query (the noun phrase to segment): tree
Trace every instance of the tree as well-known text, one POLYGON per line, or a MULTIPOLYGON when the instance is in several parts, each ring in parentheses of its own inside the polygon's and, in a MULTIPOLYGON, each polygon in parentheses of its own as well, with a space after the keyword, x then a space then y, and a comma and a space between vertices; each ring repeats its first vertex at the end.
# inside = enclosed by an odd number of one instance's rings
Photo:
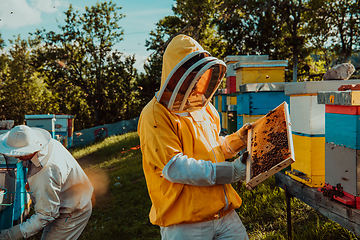
MULTIPOLYGON (((133 57, 125 57, 125 61, 120 59, 124 56, 119 52, 112 50, 113 46, 122 40, 123 31, 118 22, 125 16, 118 12, 122 9, 110 1, 97 4, 91 7, 86 7, 85 12, 81 13, 74 11, 72 4, 65 13, 65 26, 59 26, 61 33, 47 32, 45 29, 36 31, 35 36, 45 42, 45 51, 38 51, 37 65, 39 70, 48 77, 49 85, 56 91, 63 96, 65 103, 61 105, 61 110, 65 112, 70 111, 73 115, 79 115, 80 108, 82 107, 86 110, 82 112, 81 120, 76 116, 75 122, 83 127, 89 127, 97 125, 119 121, 119 118, 126 118, 126 116, 117 114, 110 116, 106 114, 108 107, 108 103, 115 99, 121 103, 116 106, 120 108, 112 111, 128 112, 121 108, 126 108, 130 103, 129 99, 120 97, 121 91, 116 90, 125 82, 129 81, 128 78, 135 79, 137 72, 133 67, 134 61, 133 57), (116 91, 109 95, 110 88, 116 91), (66 102, 67 106, 63 106, 66 102), (114 68, 117 65, 121 66, 114 68)), ((133 89, 125 89, 129 92, 133 89)))
POLYGON ((190 36, 196 40, 208 51, 213 55, 217 57, 223 57, 223 46, 221 43, 222 39, 217 34, 214 18, 216 10, 220 4, 219 0, 215 1, 207 0, 193 0, 181 1, 177 0, 172 8, 174 15, 164 17, 156 23, 156 29, 150 33, 150 39, 146 41, 147 50, 153 51, 144 65, 145 73, 139 76, 139 87, 147 90, 139 92, 142 105, 153 97, 155 92, 159 89, 161 80, 162 58, 164 52, 168 44, 176 35, 183 34, 190 36))
POLYGON ((352 54, 359 51, 359 43, 360 38, 359 29, 360 10, 358 5, 358 1, 350 0, 333 1, 329 0, 313 0, 308 3, 314 11, 308 13, 306 20, 307 24, 306 30, 310 36, 309 38, 311 45, 314 49, 325 62, 326 64, 326 68, 329 69, 331 64, 335 64, 345 62, 347 62, 352 54))
POLYGON ((35 70, 31 59, 32 49, 38 47, 38 42, 22 40, 19 35, 15 40, 9 40, 11 46, 6 54, 1 55, 1 63, 0 102, 0 118, 14 120, 16 125, 25 123, 24 122, 25 115, 38 114, 45 114, 51 112, 57 112, 58 109, 56 104, 54 104, 54 96, 48 91, 43 79, 35 70))

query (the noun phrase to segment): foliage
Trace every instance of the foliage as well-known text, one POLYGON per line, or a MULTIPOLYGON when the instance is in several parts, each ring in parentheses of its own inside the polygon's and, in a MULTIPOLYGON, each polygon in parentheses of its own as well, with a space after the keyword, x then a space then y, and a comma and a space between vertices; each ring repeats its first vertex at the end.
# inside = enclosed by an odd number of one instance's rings
POLYGON ((130 113, 135 107, 131 105, 135 94, 128 94, 133 92, 137 71, 134 67, 135 60, 134 56, 125 56, 121 53, 113 49, 114 45, 122 40, 123 30, 117 23, 125 16, 118 11, 122 9, 110 1, 97 4, 86 8, 84 13, 76 12, 71 5, 65 13, 65 26, 59 26, 61 33, 48 32, 44 29, 36 31, 35 36, 46 44, 44 48, 37 51, 36 63, 39 71, 47 77, 49 85, 53 92, 59 93, 60 110, 65 113, 75 114, 75 125, 82 128, 114 122, 136 116, 136 112, 130 113))
POLYGON ((334 1, 328 0, 309 0, 309 7, 314 11, 307 11, 304 21, 306 22, 306 27, 304 28, 304 32, 308 37, 310 46, 312 46, 316 52, 320 52, 319 56, 325 60, 326 64, 326 69, 330 68, 331 64, 336 64, 348 61, 353 52, 359 52, 359 15, 360 13, 357 1, 351 0, 334 1))
POLYGON ((23 124, 24 122, 25 115, 38 114, 58 111, 57 105, 52 103, 55 97, 47 90, 44 78, 40 76, 33 66, 31 48, 37 47, 38 42, 22 40, 19 35, 18 38, 14 40, 10 40, 11 47, 9 48, 8 53, 1 54, 0 93, 0 119, 10 119, 15 120, 15 124, 23 124))

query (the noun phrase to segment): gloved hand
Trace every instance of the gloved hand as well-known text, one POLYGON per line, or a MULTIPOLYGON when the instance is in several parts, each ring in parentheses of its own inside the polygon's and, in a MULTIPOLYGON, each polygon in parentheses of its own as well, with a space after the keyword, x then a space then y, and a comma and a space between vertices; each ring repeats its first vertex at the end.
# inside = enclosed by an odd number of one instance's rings
POLYGON ((23 239, 23 235, 20 229, 20 225, 16 225, 13 227, 8 229, 2 230, 1 229, 0 236, 0 240, 16 240, 23 239))
POLYGON ((234 161, 232 162, 225 162, 217 163, 215 164, 216 168, 216 184, 227 184, 236 182, 241 181, 245 181, 246 177, 246 166, 245 162, 248 156, 248 152, 246 150, 246 152, 234 161))
POLYGON ((247 142, 247 134, 248 130, 252 128, 252 124, 251 123, 247 123, 243 125, 236 133, 242 141, 246 144, 247 142))
POLYGON ((230 158, 236 155, 236 154, 247 146, 247 134, 248 130, 252 128, 252 124, 250 123, 246 123, 237 131, 236 132, 226 136, 225 139, 224 144, 221 144, 221 148, 226 158, 230 158))

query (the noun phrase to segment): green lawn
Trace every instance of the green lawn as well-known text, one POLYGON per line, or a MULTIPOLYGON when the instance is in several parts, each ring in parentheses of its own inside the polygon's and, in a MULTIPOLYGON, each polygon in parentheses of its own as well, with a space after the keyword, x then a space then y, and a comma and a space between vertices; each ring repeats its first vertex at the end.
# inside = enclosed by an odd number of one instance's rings
MULTIPOLYGON (((148 194, 141 163, 141 150, 136 148, 139 144, 137 133, 129 133, 124 135, 110 137, 90 146, 71 150, 72 153, 86 171, 92 181, 95 188, 96 198, 92 216, 80 239, 102 240, 109 239, 160 239, 159 227, 153 225, 149 222, 148 215, 151 204, 148 194)), ((287 239, 286 207, 284 190, 276 186, 274 176, 250 191, 246 190, 243 184, 240 190, 240 195, 243 200, 243 205, 237 210, 248 232, 250 239, 254 240, 261 239, 287 239)), ((291 203, 292 212, 293 240, 309 240, 313 239, 342 240, 357 239, 355 235, 318 213, 310 207, 293 197, 291 203)), ((31 239, 40 239, 40 233, 31 239)))

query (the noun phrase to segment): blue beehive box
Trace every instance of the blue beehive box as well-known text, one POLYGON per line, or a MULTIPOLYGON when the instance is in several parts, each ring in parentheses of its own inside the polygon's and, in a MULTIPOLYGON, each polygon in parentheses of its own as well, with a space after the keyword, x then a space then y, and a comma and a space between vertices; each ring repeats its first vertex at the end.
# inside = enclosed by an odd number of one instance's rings
POLYGON ((35 127, 44 129, 48 131, 49 131, 53 138, 55 138, 55 123, 56 117, 55 119, 55 114, 44 114, 40 115, 25 115, 26 125, 30 127, 35 127))
POLYGON ((347 205, 360 209, 360 160, 359 156, 360 144, 360 91, 322 91, 318 93, 318 104, 325 104, 325 189, 340 189, 344 195, 333 198, 347 205))
POLYGON ((286 83, 254 83, 252 84, 246 84, 240 85, 240 93, 241 93, 238 97, 238 108, 237 113, 240 115, 265 115, 271 110, 275 108, 279 105, 284 101, 290 104, 290 97, 284 94, 284 90, 286 83))
POLYGON ((227 96, 226 95, 222 95, 221 102, 221 106, 222 112, 226 112, 227 108, 227 96))
POLYGON ((18 161, 16 159, 12 159, 14 163, 6 165, 4 158, 3 158, 1 154, 0 165, 0 187, 2 196, 0 204, 0 230, 9 228, 13 226, 14 221, 19 223, 25 218, 29 211, 31 202, 25 188, 26 182, 25 176, 25 172, 23 167, 22 162, 15 163, 18 161), (14 176, 10 176, 8 171, 14 173, 14 176))

